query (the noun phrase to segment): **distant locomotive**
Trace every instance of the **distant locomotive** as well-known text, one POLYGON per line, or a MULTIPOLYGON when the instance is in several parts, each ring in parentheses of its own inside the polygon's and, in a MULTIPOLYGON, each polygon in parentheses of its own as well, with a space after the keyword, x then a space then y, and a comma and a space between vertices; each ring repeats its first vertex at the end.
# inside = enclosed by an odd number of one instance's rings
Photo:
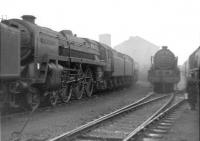
POLYGON ((166 93, 174 91, 175 84, 177 84, 180 80, 180 71, 177 65, 177 60, 178 60, 170 50, 165 46, 163 46, 161 50, 159 50, 151 60, 152 64, 150 69, 148 73, 148 80, 152 83, 154 91, 160 93, 166 93))
POLYGON ((38 107, 41 102, 47 100, 53 106, 57 104, 58 100, 61 100, 66 103, 69 101, 72 96, 80 100, 84 94, 90 97, 93 93, 94 90, 111 89, 121 86, 128 86, 137 81, 137 71, 134 60, 129 56, 116 51, 107 45, 85 38, 79 38, 73 35, 70 30, 65 30, 58 32, 52 30, 48 28, 42 27, 35 24, 35 17, 30 15, 24 15, 22 20, 20 19, 15 19, 5 20, 0 23, 0 35, 1 33, 0 42, 0 78, 1 82, 0 89, 0 96, 2 105, 8 105, 12 107, 17 107, 22 106, 29 107, 32 109, 38 107))

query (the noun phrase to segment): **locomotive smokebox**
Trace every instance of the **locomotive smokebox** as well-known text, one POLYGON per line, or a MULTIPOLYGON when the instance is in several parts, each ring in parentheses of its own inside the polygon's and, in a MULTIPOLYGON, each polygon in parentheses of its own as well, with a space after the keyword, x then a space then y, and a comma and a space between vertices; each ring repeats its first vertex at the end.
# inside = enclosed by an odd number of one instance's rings
POLYGON ((35 21, 36 17, 32 15, 23 15, 22 18, 24 20, 35 24, 35 21))

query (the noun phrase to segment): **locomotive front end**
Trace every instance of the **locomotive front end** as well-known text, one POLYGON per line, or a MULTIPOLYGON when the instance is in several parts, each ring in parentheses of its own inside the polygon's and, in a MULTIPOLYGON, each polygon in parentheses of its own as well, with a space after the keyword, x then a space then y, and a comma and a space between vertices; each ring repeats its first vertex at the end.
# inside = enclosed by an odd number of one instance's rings
POLYGON ((165 46, 163 46, 162 49, 157 52, 154 57, 153 60, 151 68, 148 73, 148 80, 153 84, 153 88, 155 92, 163 93, 167 92, 171 92, 174 91, 175 84, 177 84, 180 80, 180 71, 177 65, 177 57, 175 57, 173 53, 165 46))
POLYGON ((6 86, 8 82, 18 79, 20 76, 20 32, 16 29, 10 27, 2 23, 0 23, 0 110, 3 106, 3 105, 7 99, 8 95, 7 94, 7 90, 6 86))
POLYGON ((0 82, 1 105, 7 105, 11 107, 17 107, 22 105, 20 104, 24 104, 24 99, 26 99, 26 94, 28 93, 29 85, 31 82, 30 76, 33 76, 34 72, 29 70, 32 65, 33 67, 34 56, 33 33, 32 29, 30 25, 33 25, 33 20, 31 23, 30 19, 34 19, 34 17, 29 16, 25 15, 27 16, 22 16, 23 20, 17 19, 3 20, 0 24, 0 78, 1 84, 0 82))

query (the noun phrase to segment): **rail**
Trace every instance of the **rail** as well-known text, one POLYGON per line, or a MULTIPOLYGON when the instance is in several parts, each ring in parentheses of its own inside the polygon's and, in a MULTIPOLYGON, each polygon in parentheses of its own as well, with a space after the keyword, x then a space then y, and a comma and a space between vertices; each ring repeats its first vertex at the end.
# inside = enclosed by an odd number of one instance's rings
POLYGON ((134 103, 133 103, 122 108, 113 112, 102 117, 90 122, 75 129, 68 132, 62 134, 58 136, 48 140, 51 141, 57 141, 66 140, 81 134, 81 133, 85 132, 94 127, 100 124, 101 123, 111 119, 128 111, 138 108, 147 104, 151 102, 152 102, 168 97, 168 95, 163 95, 159 97, 154 98, 147 101, 145 101, 153 95, 155 94, 151 93, 150 94, 134 103))
POLYGON ((178 102, 171 106, 169 106, 173 99, 174 99, 174 95, 173 95, 166 104, 162 107, 154 114, 139 126, 125 138, 124 137, 123 141, 127 141, 131 140, 137 136, 140 132, 144 130, 148 127, 149 127, 149 125, 153 123, 159 119, 160 119, 168 113, 173 110, 178 106, 184 102, 184 100, 182 100, 178 102))

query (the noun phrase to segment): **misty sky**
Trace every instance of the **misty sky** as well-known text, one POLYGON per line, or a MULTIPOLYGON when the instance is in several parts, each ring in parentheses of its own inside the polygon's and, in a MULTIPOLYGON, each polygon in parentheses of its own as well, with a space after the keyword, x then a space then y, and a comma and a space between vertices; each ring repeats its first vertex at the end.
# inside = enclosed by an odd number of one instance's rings
POLYGON ((36 22, 37 24, 51 28, 57 31, 65 29, 70 29, 79 36, 98 40, 98 35, 104 33, 110 33, 112 36, 112 47, 126 40, 131 36, 139 36, 159 46, 166 45, 179 57, 179 64, 182 64, 194 50, 200 46, 200 0, 31 0, 33 1, 25 0, 0 0, 0 15, 7 15, 7 18, 20 18, 22 15, 27 14, 33 15, 37 17, 36 22))

